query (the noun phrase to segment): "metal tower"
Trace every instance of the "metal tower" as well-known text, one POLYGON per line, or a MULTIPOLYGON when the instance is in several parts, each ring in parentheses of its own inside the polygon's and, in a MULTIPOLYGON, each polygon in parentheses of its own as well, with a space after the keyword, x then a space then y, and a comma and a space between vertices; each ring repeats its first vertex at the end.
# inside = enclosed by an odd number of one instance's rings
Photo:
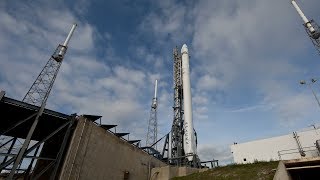
POLYGON ((176 164, 180 164, 182 159, 179 158, 183 156, 184 156, 183 143, 183 124, 184 120, 183 109, 183 97, 182 76, 182 59, 177 47, 173 49, 173 71, 174 93, 174 104, 173 108, 174 114, 172 127, 171 134, 171 159, 174 159, 172 163, 176 164))
POLYGON ((23 102, 27 102, 27 103, 39 106, 46 102, 51 90, 59 70, 65 54, 67 50, 67 46, 74 31, 77 25, 75 24, 74 24, 71 29, 63 45, 59 44, 55 51, 48 61, 27 93, 23 99, 23 102))
POLYGON ((31 138, 39 120, 40 115, 41 116, 52 88, 57 75, 67 50, 70 39, 77 25, 75 23, 71 29, 65 41, 62 45, 60 43, 48 61, 27 93, 23 99, 24 102, 35 105, 40 106, 39 110, 31 127, 21 148, 20 149, 9 175, 7 179, 13 179, 14 174, 22 160, 26 150, 28 148, 31 138))
POLYGON ((317 23, 312 19, 309 21, 307 17, 304 14, 298 5, 295 0, 291 0, 291 2, 294 7, 304 22, 304 24, 303 25, 308 35, 318 52, 319 54, 320 52, 320 29, 317 23))
POLYGON ((320 29, 317 23, 312 19, 311 18, 310 23, 314 28, 315 30, 314 32, 310 32, 308 29, 308 28, 307 24, 304 24, 305 29, 307 33, 313 44, 318 52, 319 54, 320 52, 320 29))
POLYGON ((157 79, 155 82, 155 87, 154 98, 153 96, 151 107, 149 120, 148 125, 148 129, 146 142, 146 146, 148 146, 150 147, 155 144, 155 150, 156 148, 157 136, 157 101, 157 79))

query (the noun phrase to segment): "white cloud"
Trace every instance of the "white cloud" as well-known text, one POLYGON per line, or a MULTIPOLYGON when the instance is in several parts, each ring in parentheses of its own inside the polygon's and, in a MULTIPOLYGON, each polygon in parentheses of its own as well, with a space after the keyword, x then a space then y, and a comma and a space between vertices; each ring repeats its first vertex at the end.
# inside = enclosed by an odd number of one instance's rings
MULTIPOLYGON (((314 99, 310 96, 303 94, 295 87, 299 85, 294 81, 304 75, 307 67, 298 62, 297 57, 306 55, 306 48, 310 48, 311 44, 305 35, 298 17, 288 1, 273 2, 269 1, 254 1, 245 0, 240 2, 219 0, 215 1, 204 0, 192 2, 166 1, 152 3, 154 10, 147 14, 138 28, 137 36, 150 37, 157 52, 152 51, 150 47, 142 45, 128 48, 139 61, 120 64, 126 57, 119 57, 110 41, 116 39, 111 32, 99 32, 95 26, 78 18, 74 13, 64 6, 58 7, 64 2, 47 3, 35 2, 28 4, 17 4, 15 13, 10 12, 4 2, 0 2, 0 88, 6 90, 8 95, 17 99, 22 98, 57 45, 63 42, 73 22, 79 23, 71 42, 69 48, 48 103, 49 107, 59 111, 85 113, 103 115, 104 122, 119 124, 123 129, 135 133, 137 137, 144 137, 155 79, 159 79, 159 125, 163 134, 171 128, 173 110, 172 69, 172 62, 167 55, 171 56, 171 50, 167 52, 157 47, 170 47, 188 41, 192 57, 191 68, 194 115, 194 119, 208 119, 216 109, 226 109, 226 106, 238 107, 234 112, 249 112, 263 109, 279 119, 271 121, 282 125, 295 124, 311 118, 316 111, 314 99), (103 60, 96 56, 96 49, 101 46, 106 52, 107 56, 103 60), (108 39, 105 44, 98 44, 97 40, 108 39), (139 67, 133 69, 132 63, 139 67)), ((227 149, 211 144, 199 145, 199 153, 205 160, 212 154, 223 161, 230 159, 230 154, 223 154, 227 149)), ((319 2, 312 0, 307 8, 312 13, 316 12, 319 2)), ((78 14, 86 13, 89 4, 82 2, 78 14)), ((213 118, 219 120, 219 116, 213 118)))
MULTIPOLYGON (((308 40, 305 34, 298 36, 299 32, 294 28, 285 28, 295 26, 294 22, 300 20, 298 16, 294 16, 294 10, 289 2, 276 2, 278 6, 274 6, 275 2, 267 1, 255 1, 254 3, 250 1, 233 2, 219 1, 202 1, 195 7, 195 26, 193 40, 193 48, 197 50, 194 53, 197 59, 201 60, 195 74, 204 74, 197 78, 197 86, 198 92, 205 91, 209 92, 215 92, 214 90, 222 90, 226 93, 249 96, 248 92, 236 92, 244 87, 256 93, 262 93, 265 97, 273 97, 275 93, 280 96, 269 100, 265 105, 268 111, 278 114, 279 119, 286 119, 293 122, 300 121, 308 117, 303 113, 287 113, 290 112, 297 112, 298 109, 303 109, 310 113, 310 111, 303 108, 301 101, 297 102, 289 101, 300 96, 298 92, 293 88, 289 79, 302 74, 302 69, 289 60, 290 54, 296 54, 301 53, 308 40), (215 7, 216 11, 212 11, 211 7, 215 7), (288 105, 282 110, 284 104, 288 105), (272 106, 275 104, 280 104, 277 106, 272 106)), ((258 102, 250 108, 261 108, 258 102)), ((309 105, 309 100, 305 99, 303 105, 309 105)), ((262 96, 258 101, 264 101, 262 96)), ((211 93, 211 97, 215 95, 211 93)))
POLYGON ((274 105, 270 104, 256 104, 258 105, 254 105, 245 107, 241 107, 237 109, 229 110, 225 111, 227 112, 236 113, 248 112, 252 112, 260 110, 265 111, 270 111, 272 107, 273 109, 274 105))
POLYGON ((192 96, 192 100, 193 104, 198 105, 206 105, 208 103, 208 99, 206 97, 202 96, 196 94, 193 98, 192 96))
MULTIPOLYGON (((312 118, 317 112, 312 104, 314 100, 310 97, 309 98, 298 89, 298 80, 307 74, 309 66, 303 64, 304 58, 300 58, 309 55, 308 48, 312 53, 314 49, 304 31, 301 20, 289 2, 285 1, 274 2, 270 1, 253 1, 247 0, 239 2, 218 0, 219 1, 201 0, 191 5, 168 1, 162 2, 159 6, 160 10, 149 14, 141 26, 142 30, 150 31, 156 41, 161 46, 164 40, 166 46, 172 44, 178 44, 193 39, 189 45, 192 58, 191 73, 193 92, 194 116, 198 118, 217 112, 212 110, 223 110, 235 107, 233 112, 261 112, 271 114, 273 118, 268 122, 276 126, 280 125, 284 127, 300 125, 312 118)), ((308 7, 304 6, 307 14, 312 13, 316 16, 316 7, 320 5, 318 1, 308 1, 308 7)), ((227 121, 216 116, 217 121, 227 121)))
POLYGON ((228 146, 224 146, 212 144, 201 144, 199 145, 198 146, 198 154, 200 158, 202 161, 215 160, 219 160, 219 165, 223 165, 232 163, 232 154, 229 147, 228 146))
MULTIPOLYGON (((144 102, 145 92, 150 87, 146 87, 144 83, 150 79, 145 74, 155 77, 154 73, 139 70, 121 65, 115 65, 111 66, 97 58, 95 52, 95 46, 98 46, 96 39, 103 36, 97 31, 95 26, 76 18, 72 12, 66 8, 55 8, 48 4, 38 4, 35 2, 29 5, 23 4, 17 7, 17 11, 14 16, 4 8, 1 8, 0 19, 0 35, 1 39, 0 46, 1 57, 0 66, 0 88, 6 90, 8 96, 19 99, 25 94, 50 56, 56 46, 64 40, 71 27, 72 23, 77 22, 78 26, 70 42, 69 48, 48 101, 48 108, 66 113, 91 114, 103 115, 103 122, 109 124, 118 124, 118 130, 123 131, 132 132, 131 137, 143 138, 145 135, 145 126, 148 116, 147 107, 144 102), (25 19, 24 15, 31 16, 25 19), (34 9, 30 13, 28 9, 34 9)), ((107 39, 113 35, 106 32, 107 39)), ((108 44, 108 48, 112 48, 112 44, 108 44)), ((118 58, 116 54, 112 54, 113 57, 118 58)))
POLYGON ((147 15, 144 19, 140 25, 140 31, 150 33, 155 36, 157 40, 154 44, 159 44, 164 45, 168 43, 167 39, 175 41, 175 43, 179 42, 187 36, 191 34, 194 27, 190 22, 189 20, 192 19, 192 9, 185 3, 180 2, 176 1, 160 1, 153 4, 156 10, 147 15))
POLYGON ((203 76, 198 79, 197 85, 196 87, 202 90, 209 90, 218 89, 223 86, 223 82, 220 82, 216 77, 212 76, 211 76, 208 74, 207 74, 203 76))
POLYGON ((276 92, 275 95, 266 97, 265 101, 267 102, 270 101, 276 104, 274 106, 273 108, 275 112, 279 115, 280 125, 288 127, 292 126, 300 121, 304 121, 307 119, 311 119, 313 114, 313 113, 318 111, 316 101, 310 94, 298 94, 286 96, 286 92, 281 92, 280 90, 277 94, 276 92), (281 98, 277 98, 278 94, 283 96, 281 98))

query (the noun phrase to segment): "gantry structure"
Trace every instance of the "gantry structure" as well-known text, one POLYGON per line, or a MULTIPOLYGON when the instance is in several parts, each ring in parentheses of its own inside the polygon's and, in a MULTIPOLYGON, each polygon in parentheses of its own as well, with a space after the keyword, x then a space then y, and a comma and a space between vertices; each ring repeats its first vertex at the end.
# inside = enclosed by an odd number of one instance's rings
POLYGON ((177 47, 176 46, 173 50, 173 79, 174 97, 173 95, 174 100, 173 111, 174 111, 173 118, 173 122, 171 132, 171 155, 172 163, 175 164, 181 164, 181 160, 179 157, 185 156, 183 148, 183 124, 184 120, 183 101, 183 92, 182 71, 182 59, 177 47))
POLYGON ((150 114, 148 122, 148 129, 146 142, 146 146, 149 147, 156 146, 153 148, 157 149, 157 144, 155 144, 157 141, 158 130, 157 113, 157 108, 158 104, 157 97, 157 79, 155 82, 155 87, 154 96, 152 99, 150 114))

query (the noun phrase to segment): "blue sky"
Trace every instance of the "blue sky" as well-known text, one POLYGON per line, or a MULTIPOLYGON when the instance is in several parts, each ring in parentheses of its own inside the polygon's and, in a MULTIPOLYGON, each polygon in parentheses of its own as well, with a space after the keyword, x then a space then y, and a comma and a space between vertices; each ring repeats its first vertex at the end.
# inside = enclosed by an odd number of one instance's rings
MULTIPOLYGON (((159 103, 158 116, 160 137, 170 131, 172 120, 173 91, 172 68, 172 49, 185 43, 189 46, 195 128, 198 133, 198 153, 203 160, 218 159, 225 163, 233 162, 229 147, 234 142, 242 142, 284 134, 307 127, 314 123, 319 124, 319 110, 309 88, 299 85, 299 80, 319 77, 319 56, 305 33, 301 20, 288 0, 278 1, 247 0, 239 1, 228 0, 172 1, 168 0, 160 1, 97 0, 89 1, 37 1, 0 1, 0 89, 5 90, 8 96, 17 99, 22 99, 59 42, 63 42, 72 24, 77 21, 78 26, 72 39, 68 51, 48 102, 48 107, 64 113, 93 114, 102 115, 104 123, 119 124, 119 131, 131 132, 130 137, 145 139, 154 80, 159 78, 159 103)), ((319 11, 320 2, 316 0, 297 1, 308 17, 320 22, 319 11)), ((320 85, 315 84, 314 88, 319 92, 320 85)))

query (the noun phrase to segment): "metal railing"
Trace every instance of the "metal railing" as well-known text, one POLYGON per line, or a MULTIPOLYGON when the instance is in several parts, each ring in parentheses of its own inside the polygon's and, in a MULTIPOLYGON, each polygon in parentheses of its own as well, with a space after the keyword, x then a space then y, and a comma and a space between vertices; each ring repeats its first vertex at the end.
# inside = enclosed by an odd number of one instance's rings
MULTIPOLYGON (((296 149, 290 149, 278 151, 278 154, 279 160, 282 160, 282 158, 284 155, 297 154, 301 155, 301 150, 300 152, 299 148, 294 148, 296 149)), ((304 153, 309 152, 316 152, 318 157, 319 156, 320 156, 318 149, 317 150, 316 146, 309 146, 307 147, 302 147, 304 153)))

